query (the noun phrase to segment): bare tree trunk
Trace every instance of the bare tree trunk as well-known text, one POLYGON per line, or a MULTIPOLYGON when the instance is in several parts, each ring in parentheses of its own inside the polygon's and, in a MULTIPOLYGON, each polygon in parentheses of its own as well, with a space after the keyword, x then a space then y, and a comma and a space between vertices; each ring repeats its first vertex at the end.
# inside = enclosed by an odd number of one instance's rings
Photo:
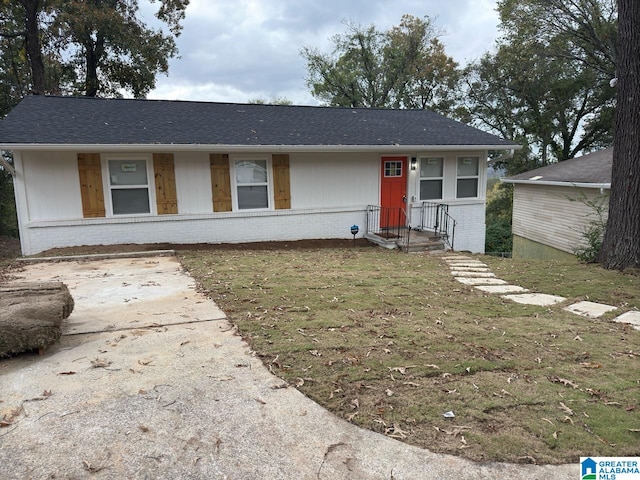
POLYGON ((602 247, 597 260, 606 268, 622 270, 628 267, 640 267, 640 36, 640 2, 636 0, 618 0, 618 29, 617 100, 611 190, 608 219, 602 247))
POLYGON ((99 32, 95 41, 88 39, 85 44, 86 73, 85 84, 85 96, 90 97, 96 97, 100 89, 100 83, 98 75, 98 67, 104 53, 104 38, 99 32))
POLYGON ((25 10, 25 36, 26 52, 31 72, 32 93, 38 95, 42 95, 46 92, 44 62, 43 61, 38 20, 38 16, 41 6, 40 0, 20 0, 25 10))

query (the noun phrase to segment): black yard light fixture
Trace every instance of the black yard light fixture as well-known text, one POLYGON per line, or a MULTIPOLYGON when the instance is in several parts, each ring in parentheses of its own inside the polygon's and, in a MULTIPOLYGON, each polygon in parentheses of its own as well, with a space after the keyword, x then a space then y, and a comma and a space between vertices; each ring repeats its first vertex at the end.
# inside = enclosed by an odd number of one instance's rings
POLYGON ((356 236, 359 232, 359 228, 357 224, 356 226, 355 224, 350 227, 351 234, 353 235, 353 242, 355 248, 356 236))
POLYGON ((412 157, 411 160, 410 167, 412 171, 415 171, 417 168, 417 159, 416 157, 412 157))

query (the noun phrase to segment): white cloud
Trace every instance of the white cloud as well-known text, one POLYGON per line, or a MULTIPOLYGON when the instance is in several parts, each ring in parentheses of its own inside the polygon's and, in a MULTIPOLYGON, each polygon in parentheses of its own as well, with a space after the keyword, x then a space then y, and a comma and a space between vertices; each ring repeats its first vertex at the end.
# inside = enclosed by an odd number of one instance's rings
POLYGON ((306 65, 299 53, 303 46, 311 46, 327 52, 332 46, 330 36, 346 31, 343 21, 348 20, 364 25, 374 24, 383 31, 397 24, 405 13, 421 17, 427 15, 435 19, 435 25, 446 31, 446 35, 441 38, 449 55, 462 64, 479 57, 493 46, 496 35, 497 15, 495 11, 495 0, 459 0, 444 2, 437 0, 397 0, 393 2, 381 0, 237 0, 230 2, 220 0, 191 0, 184 23, 183 33, 178 39, 181 58, 172 60, 168 77, 159 77, 156 88, 148 98, 243 102, 256 98, 268 100, 278 97, 286 97, 298 104, 317 104, 306 87, 306 65))

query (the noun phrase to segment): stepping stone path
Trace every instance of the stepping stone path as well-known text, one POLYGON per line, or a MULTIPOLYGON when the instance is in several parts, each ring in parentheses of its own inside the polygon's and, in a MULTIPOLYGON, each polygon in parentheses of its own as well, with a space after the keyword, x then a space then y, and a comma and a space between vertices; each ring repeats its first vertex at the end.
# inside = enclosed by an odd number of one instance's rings
MULTIPOLYGON (((566 301, 565 297, 540 293, 534 293, 517 285, 513 285, 496 277, 485 263, 460 254, 450 254, 442 257, 450 268, 452 274, 458 282, 473 287, 478 290, 487 293, 500 295, 504 298, 522 304, 540 306, 552 306, 566 301)), ((598 318, 607 313, 618 309, 614 306, 586 301, 582 301, 566 306, 564 310, 578 315, 590 318, 598 318)), ((635 329, 640 330, 640 311, 629 311, 615 318, 615 322, 631 324, 635 329)))

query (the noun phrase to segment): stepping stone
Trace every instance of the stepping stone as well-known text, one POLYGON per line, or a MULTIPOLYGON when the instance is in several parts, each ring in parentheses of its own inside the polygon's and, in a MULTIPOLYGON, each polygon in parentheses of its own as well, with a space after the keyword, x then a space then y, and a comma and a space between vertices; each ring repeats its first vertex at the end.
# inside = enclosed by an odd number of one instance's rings
POLYGON ((614 319, 615 322, 631 324, 635 329, 640 330, 640 311, 629 311, 622 314, 614 319))
POLYGON ((465 256, 459 255, 453 255, 451 256, 443 256, 442 258, 446 261, 464 261, 471 260, 470 258, 465 256))
POLYGON ((469 267, 451 266, 451 271, 458 271, 479 272, 487 272, 491 270, 487 267, 469 267))
POLYGON ((468 278, 456 277, 457 281, 463 284, 472 286, 481 285, 505 285, 508 283, 503 280, 495 278, 478 278, 476 277, 472 278, 468 278))
POLYGON ((541 306, 550 306, 562 302, 566 300, 564 297, 538 293, 525 293, 519 294, 505 295, 502 297, 521 304, 541 306))
POLYGON ((477 268, 484 267, 482 268, 487 268, 489 267, 485 264, 481 262, 453 262, 448 265, 452 268, 455 267, 472 267, 477 268))
POLYGON ((486 285, 484 286, 475 286, 476 289, 487 293, 498 294, 503 294, 521 292, 528 292, 528 290, 522 287, 514 285, 486 285))
POLYGON ((484 278, 495 277, 495 274, 489 271, 480 272, 478 271, 455 271, 455 270, 450 273, 455 277, 463 277, 484 278))
POLYGON ((608 312, 612 311, 617 310, 617 307, 599 303, 586 301, 582 301, 568 306, 563 309, 569 311, 575 314, 591 318, 597 318, 608 312))

